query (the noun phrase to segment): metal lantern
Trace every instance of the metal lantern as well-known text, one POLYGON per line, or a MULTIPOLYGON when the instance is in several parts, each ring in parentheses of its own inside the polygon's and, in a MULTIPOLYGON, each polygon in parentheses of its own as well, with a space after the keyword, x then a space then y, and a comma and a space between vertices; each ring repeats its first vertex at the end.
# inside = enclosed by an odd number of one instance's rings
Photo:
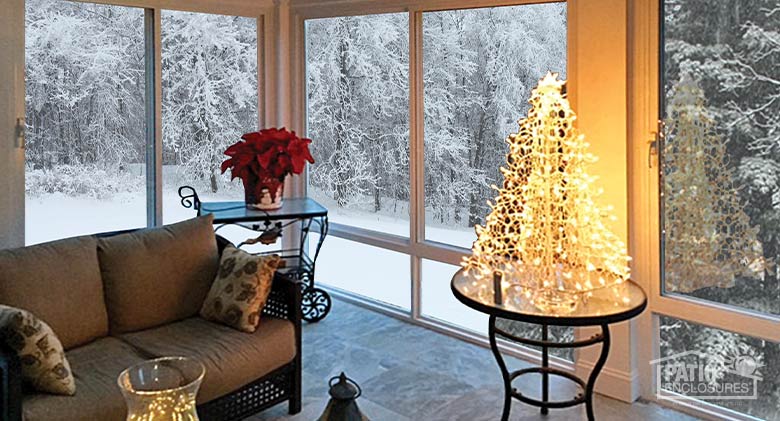
POLYGON ((339 376, 335 376, 329 380, 329 393, 331 398, 323 413, 317 421, 369 421, 369 418, 362 414, 357 405, 356 400, 362 393, 359 385, 349 378, 342 372, 339 376))

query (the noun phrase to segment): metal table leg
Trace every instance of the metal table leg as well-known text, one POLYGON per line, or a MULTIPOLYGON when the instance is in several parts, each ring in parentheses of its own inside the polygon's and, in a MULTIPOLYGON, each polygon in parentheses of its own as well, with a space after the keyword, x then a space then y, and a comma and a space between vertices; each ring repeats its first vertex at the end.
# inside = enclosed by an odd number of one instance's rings
POLYGON ((489 338, 491 350, 496 360, 502 375, 504 388, 504 401, 501 421, 508 421, 511 408, 512 399, 515 398, 525 403, 539 407, 542 415, 547 415, 550 408, 565 408, 585 403, 587 418, 591 421, 595 420, 593 408, 593 396, 596 380, 607 360, 610 344, 609 326, 605 324, 601 325, 602 332, 589 338, 567 343, 549 342, 549 326, 542 323, 542 340, 537 340, 518 337, 496 327, 496 316, 491 315, 489 319, 489 338), (589 376, 587 382, 574 374, 549 366, 549 348, 579 348, 593 345, 598 343, 602 345, 600 356, 589 376), (497 339, 499 335, 508 339, 528 345, 534 345, 542 348, 542 361, 541 366, 527 368, 510 372, 497 346, 497 339), (562 401, 551 401, 549 393, 550 383, 550 374, 566 378, 580 386, 583 391, 573 399, 562 401), (516 377, 532 373, 542 374, 542 385, 541 401, 527 396, 512 388, 512 382, 516 377))
MULTIPOLYGON (((546 404, 549 402, 549 375, 547 371, 549 367, 549 349, 546 345, 542 347, 542 366, 543 370, 542 375, 542 402, 546 404)), ((544 324, 541 325, 542 331, 542 342, 548 342, 548 325, 544 324)), ((548 406, 541 406, 541 414, 546 416, 549 412, 548 406)))
POLYGON ((585 401, 588 420, 591 421, 595 420, 593 405, 593 394, 596 380, 606 362, 609 353, 610 343, 610 336, 609 327, 606 323, 601 325, 602 333, 602 347, 600 356, 589 376, 585 392, 586 401, 585 401))
POLYGON ((492 315, 489 318, 489 338, 491 350, 499 366, 503 379, 505 396, 504 397, 504 405, 501 420, 504 421, 508 421, 511 407, 512 393, 511 378, 501 354, 497 347, 496 336, 496 316, 492 315))

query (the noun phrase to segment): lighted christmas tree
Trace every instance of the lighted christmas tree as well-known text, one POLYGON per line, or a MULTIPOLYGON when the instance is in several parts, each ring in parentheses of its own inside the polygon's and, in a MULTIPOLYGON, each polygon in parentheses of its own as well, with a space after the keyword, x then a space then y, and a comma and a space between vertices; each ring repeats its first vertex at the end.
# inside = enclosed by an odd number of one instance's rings
POLYGON ((501 277, 501 288, 519 288, 541 309, 557 312, 571 311, 579 301, 594 290, 619 285, 630 277, 626 245, 606 226, 611 208, 599 206, 595 200, 602 190, 595 187, 596 177, 587 174, 588 165, 596 160, 588 151, 589 144, 573 125, 576 118, 565 95, 565 81, 557 80, 557 74, 548 73, 532 92, 528 117, 519 120, 519 132, 508 137, 509 150, 506 167, 501 168, 504 181, 486 219, 485 225, 475 227, 478 237, 472 248, 472 254, 463 259, 462 265, 475 279, 491 279, 501 277))
POLYGON ((713 121, 706 107, 703 92, 691 75, 685 74, 674 87, 670 99, 666 123, 668 141, 664 144, 664 216, 665 244, 664 251, 665 273, 665 286, 668 291, 690 292, 706 287, 732 287, 736 276, 754 277, 760 275, 764 268, 762 248, 757 238, 758 227, 752 227, 732 181, 735 177, 728 163, 726 145, 723 139, 715 133, 713 121))

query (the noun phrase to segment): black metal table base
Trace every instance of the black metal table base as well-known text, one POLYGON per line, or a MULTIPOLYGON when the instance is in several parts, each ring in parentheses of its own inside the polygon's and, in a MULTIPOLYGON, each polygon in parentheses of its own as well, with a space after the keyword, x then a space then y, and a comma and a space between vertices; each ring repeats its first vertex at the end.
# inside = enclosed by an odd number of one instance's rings
POLYGON ((601 325, 601 332, 587 339, 570 342, 552 342, 548 340, 548 325, 542 323, 542 340, 536 340, 517 336, 496 327, 496 316, 491 315, 489 319, 489 339, 491 349, 502 373, 505 392, 502 421, 508 421, 510 412, 512 399, 516 399, 527 404, 540 407, 543 415, 548 414, 550 408, 557 409, 570 407, 585 403, 588 420, 594 420, 593 401, 594 386, 597 378, 606 362, 610 346, 610 338, 609 327, 606 323, 601 325), (579 348, 593 345, 601 343, 601 352, 598 360, 586 381, 575 375, 549 366, 549 348, 579 348), (542 366, 528 368, 510 372, 507 367, 497 345, 497 336, 527 345, 542 347, 542 366), (550 401, 549 388, 550 376, 556 376, 568 379, 580 387, 581 392, 571 399, 560 401, 550 401), (542 374, 542 396, 541 400, 531 398, 524 395, 512 387, 513 380, 523 375, 533 373, 542 374))

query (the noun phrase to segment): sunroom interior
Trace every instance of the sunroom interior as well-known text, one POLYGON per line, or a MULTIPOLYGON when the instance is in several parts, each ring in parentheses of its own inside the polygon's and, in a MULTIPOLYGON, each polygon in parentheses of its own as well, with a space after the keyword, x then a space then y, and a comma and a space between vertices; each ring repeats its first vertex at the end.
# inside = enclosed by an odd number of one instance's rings
MULTIPOLYGON (((281 247, 313 256, 311 281, 323 295, 302 295, 305 307, 327 297, 327 310, 309 320, 304 312, 298 350, 301 408, 278 404, 254 413, 200 418, 262 420, 359 420, 335 413, 333 383, 343 371, 361 391, 354 402, 367 419, 406 420, 590 419, 780 419, 780 279, 775 265, 780 252, 780 4, 775 0, 231 0, 4 0, 0 24, 0 272, 4 271, 2 253, 74 237, 172 225, 201 215, 184 194, 191 191, 199 204, 245 201, 245 186, 222 167, 226 149, 248 133, 282 126, 309 140, 312 159, 303 172, 284 178, 283 201, 309 199, 326 210, 324 226, 279 225, 270 244, 249 244, 248 251, 264 254, 281 247), (538 325, 526 320, 498 320, 502 329, 539 341, 580 342, 600 337, 601 345, 548 349, 491 337, 496 316, 465 304, 455 292, 455 277, 482 238, 481 229, 507 183, 517 150, 511 140, 548 71, 560 81, 582 143, 596 159, 586 167, 597 186, 595 204, 615 216, 604 223, 630 255, 630 282, 644 294, 638 316, 609 323, 606 342, 599 328, 608 322, 538 325), (515 370, 541 365, 584 379, 597 371, 592 412, 584 405, 540 409, 510 395, 511 388, 538 401, 576 400, 587 394, 587 386, 541 372, 506 382, 496 352, 515 370)), ((11 412, 6 385, 0 387, 3 420, 32 419, 27 396, 11 412)), ((244 226, 213 225, 227 242, 243 245, 248 235, 244 226)), ((0 308, 15 304, 0 285, 0 308)), ((90 419, 46 412, 54 419, 90 419)))

